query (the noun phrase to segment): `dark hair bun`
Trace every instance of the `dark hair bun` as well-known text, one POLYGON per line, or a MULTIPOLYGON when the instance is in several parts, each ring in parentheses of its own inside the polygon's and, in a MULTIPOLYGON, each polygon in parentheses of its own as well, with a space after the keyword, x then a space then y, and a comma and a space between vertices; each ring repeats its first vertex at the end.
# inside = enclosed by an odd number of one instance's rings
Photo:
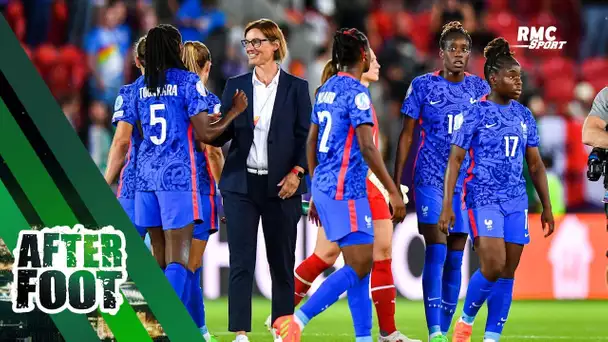
POLYGON ((501 37, 499 37, 492 40, 484 49, 484 57, 487 59, 495 59, 501 55, 510 56, 514 54, 510 49, 508 41, 501 37))
POLYGON ((462 24, 458 21, 451 21, 443 26, 442 29, 442 35, 444 35, 451 31, 463 31, 461 32, 466 33, 468 32, 464 29, 462 24))

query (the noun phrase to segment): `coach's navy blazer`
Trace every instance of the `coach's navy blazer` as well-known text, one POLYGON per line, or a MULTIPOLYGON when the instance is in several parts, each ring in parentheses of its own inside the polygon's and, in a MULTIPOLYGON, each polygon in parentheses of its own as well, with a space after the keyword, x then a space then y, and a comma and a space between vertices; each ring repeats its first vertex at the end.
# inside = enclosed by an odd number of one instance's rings
MULTIPOLYGON (((309 128, 312 108, 307 81, 294 76, 281 69, 276 96, 268 136, 268 197, 278 196, 280 188, 276 185, 297 165, 307 170, 306 151, 306 141, 309 128)), ((226 159, 219 185, 219 190, 247 194, 247 160, 254 136, 253 107, 254 98, 253 93, 252 72, 231 78, 227 82, 222 97, 222 113, 226 113, 228 109, 232 107, 232 98, 237 89, 244 91, 248 99, 248 108, 234 120, 223 134, 214 141, 213 146, 221 146, 232 140, 226 159)), ((295 195, 307 192, 306 183, 303 178, 295 195)))

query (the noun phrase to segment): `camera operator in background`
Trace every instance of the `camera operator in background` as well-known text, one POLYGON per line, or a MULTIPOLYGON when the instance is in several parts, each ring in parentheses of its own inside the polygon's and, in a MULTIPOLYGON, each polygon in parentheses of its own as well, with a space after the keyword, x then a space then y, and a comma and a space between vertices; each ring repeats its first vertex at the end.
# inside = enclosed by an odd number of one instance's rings
POLYGON ((583 125, 582 142, 587 145, 597 148, 608 149, 608 131, 605 130, 608 123, 608 87, 605 87, 596 95, 590 112, 583 125))
MULTIPOLYGON (((593 149, 588 159, 588 169, 587 176, 590 181, 598 181, 600 177, 604 176, 604 187, 606 191, 603 201, 606 214, 608 221, 608 179, 606 176, 606 168, 608 157, 608 133, 607 129, 608 121, 608 87, 604 87, 595 97, 591 110, 583 125, 582 139, 583 143, 593 147, 593 149)), ((608 285, 608 267, 606 276, 608 285)), ((606 255, 608 258, 608 250, 606 255)), ((607 227, 608 232, 608 222, 607 227)))

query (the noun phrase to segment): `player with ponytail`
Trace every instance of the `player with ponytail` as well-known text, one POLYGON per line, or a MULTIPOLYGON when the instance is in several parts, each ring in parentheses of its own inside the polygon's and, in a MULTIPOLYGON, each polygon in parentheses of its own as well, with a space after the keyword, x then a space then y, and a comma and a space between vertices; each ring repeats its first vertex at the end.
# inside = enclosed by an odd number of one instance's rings
POLYGON ((453 208, 448 204, 453 202, 454 190, 462 163, 468 153, 471 157, 471 165, 468 169, 464 186, 464 202, 470 222, 470 234, 481 265, 470 279, 462 315, 455 326, 453 340, 457 342, 467 342, 471 340, 473 322, 480 308, 487 299, 488 303, 488 316, 485 329, 484 342, 499 342, 511 305, 515 272, 519 263, 524 246, 530 242, 528 227, 528 200, 523 172, 525 160, 528 166, 529 173, 543 206, 541 222, 546 237, 552 234, 554 226, 545 168, 538 149, 539 138, 534 117, 529 109, 517 101, 522 92, 521 68, 510 49, 508 42, 502 38, 496 38, 488 44, 484 51, 486 61, 484 67, 485 78, 492 88, 487 100, 477 103, 464 113, 464 122, 460 121, 454 128, 450 155, 445 174, 443 206, 438 226, 445 234, 455 219, 453 208))
MULTIPOLYGON (((391 265, 392 259, 392 242, 393 226, 386 192, 373 173, 369 170, 367 182, 367 195, 370 205, 372 222, 374 230, 373 264, 371 274, 371 293, 377 316, 380 329, 379 342, 397 341, 404 342, 418 341, 409 338, 397 330, 395 322, 395 309, 396 291, 393 278, 391 265)), ((295 293, 294 298, 296 307, 304 297, 312 284, 317 277, 328 269, 333 266, 340 254, 340 248, 337 243, 329 241, 322 227, 318 232, 314 252, 295 269, 295 293)), ((368 88, 371 83, 378 81, 380 65, 377 60, 375 53, 370 48, 370 67, 368 71, 362 74, 361 83, 368 88)), ((328 60, 322 72, 321 83, 323 84, 338 73, 336 65, 333 60, 328 60)), ((375 111, 372 104, 372 110, 374 123, 373 130, 374 143, 379 147, 379 127, 375 111)), ((321 227, 321 223, 313 201, 312 200, 309 212, 309 220, 321 227)), ((408 195, 404 195, 405 200, 408 195)))

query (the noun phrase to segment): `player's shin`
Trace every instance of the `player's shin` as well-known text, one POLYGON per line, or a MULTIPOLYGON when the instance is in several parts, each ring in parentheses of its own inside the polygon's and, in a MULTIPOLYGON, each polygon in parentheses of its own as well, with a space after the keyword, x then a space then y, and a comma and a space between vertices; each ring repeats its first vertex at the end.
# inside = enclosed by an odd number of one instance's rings
POLYGON ((487 280, 481 272, 480 270, 477 270, 470 279, 466 297, 463 309, 463 314, 461 318, 464 322, 470 325, 473 324, 475 318, 479 310, 491 293, 495 282, 487 280))
POLYGON ((356 285, 347 290, 347 294, 348 302, 354 325, 356 340, 358 342, 371 342, 372 316, 372 307, 369 294, 370 280, 370 276, 369 274, 358 281, 356 285))
POLYGON ((507 320, 508 314, 511 306, 512 300, 514 282, 514 278, 500 278, 493 287, 492 293, 488 299, 488 316, 486 324, 486 328, 484 338, 491 341, 499 341, 500 336, 507 320))
POLYGON ((178 297, 184 302, 184 297, 185 287, 187 280, 187 270, 182 264, 174 262, 167 265, 165 271, 165 275, 175 291, 178 297))
POLYGON ((441 281, 442 277, 443 266, 445 262, 447 248, 445 244, 430 244, 426 246, 425 255, 425 262, 422 277, 422 281, 424 300, 425 313, 428 330, 431 338, 437 335, 441 335, 441 290, 442 285, 441 281))
POLYGON ((331 266, 321 259, 320 257, 313 253, 313 254, 303 261, 296 269, 294 273, 295 278, 294 281, 295 288, 294 301, 296 307, 305 296, 314 281, 317 277, 331 266))
POLYGON ((396 331, 395 316, 395 311, 396 289, 394 283, 391 266, 391 259, 385 259, 387 260, 376 261, 374 262, 371 274, 371 294, 376 310, 380 332, 381 336, 387 336, 396 331))
POLYGON ((449 330, 458 301, 459 294, 461 286, 461 272, 462 260, 464 252, 459 250, 450 250, 447 255, 443 270, 442 287, 441 326, 441 332, 445 335, 449 330))
POLYGON ((351 266, 347 265, 331 274, 322 284, 319 288, 301 308, 295 312, 298 323, 302 328, 313 318, 319 314, 338 300, 340 295, 358 283, 359 279, 357 274, 351 266))

